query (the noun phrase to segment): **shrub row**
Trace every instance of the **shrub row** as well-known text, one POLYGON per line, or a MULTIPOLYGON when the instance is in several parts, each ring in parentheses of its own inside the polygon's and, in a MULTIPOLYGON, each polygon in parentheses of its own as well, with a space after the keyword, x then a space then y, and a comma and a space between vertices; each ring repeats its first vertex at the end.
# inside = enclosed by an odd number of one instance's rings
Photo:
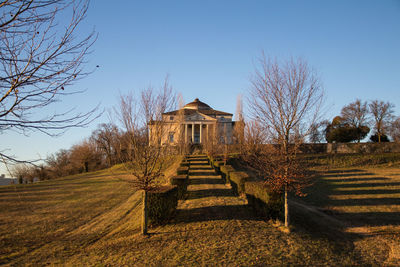
POLYGON ((189 170, 189 166, 182 166, 178 168, 177 171, 177 175, 188 175, 189 170))
POLYGON ((148 192, 148 214, 149 224, 153 225, 157 225, 162 224, 169 220, 176 210, 178 202, 178 187, 174 185, 172 186, 164 186, 148 192))
POLYGON ((187 189, 188 178, 187 174, 183 174, 185 175, 179 175, 173 176, 170 180, 171 185, 173 185, 177 186, 178 190, 178 199, 183 199, 184 196, 187 189))
POLYGON ((278 193, 272 192, 264 182, 260 181, 250 181, 251 179, 247 173, 242 171, 238 171, 231 165, 224 165, 223 161, 216 160, 210 157, 210 161, 215 170, 222 176, 225 181, 231 184, 233 192, 237 195, 241 195, 245 194, 249 204, 259 216, 270 218, 277 218, 282 219, 283 215, 283 195, 278 193))
POLYGON ((235 169, 230 165, 221 165, 219 168, 219 173, 220 173, 222 177, 225 182, 226 183, 230 182, 230 173, 235 172, 235 169))
POLYGON ((249 181, 249 176, 246 172, 240 171, 229 172, 229 180, 233 190, 236 195, 241 195, 245 193, 245 183, 248 179, 249 181))
POLYGON ((250 206, 252 206, 255 211, 259 216, 271 218, 277 218, 282 219, 283 215, 283 194, 273 192, 266 186, 264 182, 258 181, 248 181, 244 183, 246 197, 250 206))

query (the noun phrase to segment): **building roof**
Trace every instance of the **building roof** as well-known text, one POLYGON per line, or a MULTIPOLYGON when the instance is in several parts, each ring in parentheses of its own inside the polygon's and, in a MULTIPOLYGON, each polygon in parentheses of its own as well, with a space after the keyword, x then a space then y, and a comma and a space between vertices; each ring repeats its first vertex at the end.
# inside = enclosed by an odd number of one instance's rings
POLYGON ((210 116, 217 115, 232 116, 232 114, 230 113, 225 112, 212 109, 210 106, 196 98, 194 101, 187 104, 180 110, 171 111, 169 112, 163 113, 163 115, 177 115, 180 113, 178 112, 183 112, 184 115, 189 115, 193 114, 197 112, 210 116))
POLYGON ((210 106, 203 102, 201 102, 197 97, 194 101, 187 104, 182 108, 187 109, 204 110, 208 110, 213 109, 210 106))

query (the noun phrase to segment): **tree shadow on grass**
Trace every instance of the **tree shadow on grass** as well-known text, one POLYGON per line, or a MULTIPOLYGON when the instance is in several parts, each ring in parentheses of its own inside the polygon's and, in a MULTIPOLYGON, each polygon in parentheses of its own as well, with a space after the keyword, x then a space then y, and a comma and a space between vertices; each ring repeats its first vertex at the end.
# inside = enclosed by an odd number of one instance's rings
POLYGON ((220 178, 190 178, 189 182, 190 182, 191 185, 211 184, 224 184, 223 180, 220 178))
POLYGON ((177 215, 174 221, 177 223, 183 223, 198 222, 220 220, 261 220, 253 215, 249 208, 250 207, 246 204, 242 205, 219 205, 187 209, 181 209, 177 210, 177 215))
POLYGON ((231 189, 203 189, 205 190, 200 190, 190 191, 186 198, 187 200, 203 198, 210 197, 234 197, 234 195, 231 189))

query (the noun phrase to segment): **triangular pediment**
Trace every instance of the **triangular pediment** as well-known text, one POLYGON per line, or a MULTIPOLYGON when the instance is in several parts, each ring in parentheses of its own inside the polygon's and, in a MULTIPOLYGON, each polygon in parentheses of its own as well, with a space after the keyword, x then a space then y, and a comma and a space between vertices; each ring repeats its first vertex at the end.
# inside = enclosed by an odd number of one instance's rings
POLYGON ((216 119, 210 116, 203 114, 199 112, 196 112, 196 113, 189 115, 185 116, 185 120, 188 121, 216 121, 216 119))

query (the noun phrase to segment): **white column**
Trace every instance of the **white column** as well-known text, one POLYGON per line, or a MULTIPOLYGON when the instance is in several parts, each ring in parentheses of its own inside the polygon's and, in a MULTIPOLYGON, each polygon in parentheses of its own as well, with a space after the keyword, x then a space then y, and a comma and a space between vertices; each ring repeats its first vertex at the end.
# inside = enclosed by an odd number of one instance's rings
POLYGON ((184 126, 185 128, 185 133, 184 140, 185 144, 189 143, 187 141, 187 130, 188 126, 185 122, 184 126))
POLYGON ((208 144, 209 138, 209 124, 206 124, 206 132, 207 134, 206 141, 208 144))
POLYGON ((192 124, 192 143, 194 143, 194 128, 195 124, 193 122, 192 124))
POLYGON ((200 142, 198 143, 202 143, 202 124, 201 122, 199 126, 200 128, 200 142))

